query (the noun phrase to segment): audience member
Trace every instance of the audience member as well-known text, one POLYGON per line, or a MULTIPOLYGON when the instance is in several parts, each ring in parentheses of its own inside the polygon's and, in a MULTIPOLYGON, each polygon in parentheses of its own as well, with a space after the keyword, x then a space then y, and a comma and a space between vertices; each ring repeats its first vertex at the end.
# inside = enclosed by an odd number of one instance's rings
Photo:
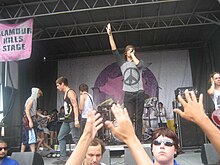
POLYGON ((79 140, 78 143, 75 148, 73 153, 71 155, 67 161, 66 165, 82 165, 83 162, 86 156, 86 154, 88 150, 90 144, 95 137, 97 133, 98 130, 102 128, 103 125, 102 118, 99 117, 101 116, 98 112, 96 115, 96 111, 93 110, 88 112, 87 121, 85 126, 84 131, 79 140))
MULTIPOLYGON (((37 140, 38 144, 37 147, 37 151, 38 151, 40 146, 42 145, 42 147, 46 147, 48 149, 52 152, 53 152, 53 150, 48 144, 46 140, 48 138, 46 137, 49 133, 49 129, 48 131, 47 125, 48 119, 46 118, 44 118, 38 115, 41 114, 46 111, 42 111, 42 109, 39 109, 37 110, 38 114, 37 112, 37 116, 36 120, 38 124, 37 131, 38 137, 37 135, 37 140)), ((47 115, 47 113, 44 113, 44 115, 47 115)))
POLYGON ((50 116, 51 120, 49 121, 48 126, 50 133, 50 143, 51 147, 54 146, 54 141, 58 141, 56 140, 57 138, 57 128, 58 130, 57 125, 58 117, 57 113, 58 113, 57 109, 53 109, 52 112, 52 114, 50 116))
POLYGON ((154 161, 153 159, 154 164, 159 165, 178 165, 174 158, 176 157, 179 152, 180 148, 179 147, 179 143, 177 135, 171 130, 167 128, 163 127, 156 129, 154 132, 151 145, 152 154, 154 157, 154 161))
POLYGON ((94 165, 92 164, 99 165, 106 165, 103 163, 101 163, 102 156, 105 151, 105 147, 103 143, 100 139, 96 138, 93 140, 92 140, 88 148, 85 158, 83 162, 83 165, 94 165))
POLYGON ((179 109, 174 109, 174 112, 178 113, 181 117, 192 122, 193 122, 199 126, 204 132, 213 145, 217 152, 220 154, 220 143, 219 139, 220 135, 220 130, 216 127, 205 113, 204 111, 203 102, 203 94, 200 94, 198 102, 194 92, 186 90, 185 92, 185 96, 186 100, 184 100, 179 94, 178 99, 179 101, 182 105, 184 109, 183 111, 179 109))
POLYGON ((15 160, 7 157, 7 155, 8 147, 6 142, 2 140, 0 140, 0 164, 3 165, 19 165, 19 163, 15 160))

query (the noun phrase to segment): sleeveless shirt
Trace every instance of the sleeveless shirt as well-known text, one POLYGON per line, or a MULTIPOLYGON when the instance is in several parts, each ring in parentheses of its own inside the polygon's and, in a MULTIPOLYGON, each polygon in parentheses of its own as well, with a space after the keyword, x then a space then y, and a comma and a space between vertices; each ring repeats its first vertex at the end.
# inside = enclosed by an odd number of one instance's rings
POLYGON ((64 99, 64 109, 65 113, 64 117, 65 117, 64 121, 66 122, 70 122, 74 121, 74 108, 69 97, 68 96, 68 92, 72 89, 69 89, 66 94, 66 97, 64 99))

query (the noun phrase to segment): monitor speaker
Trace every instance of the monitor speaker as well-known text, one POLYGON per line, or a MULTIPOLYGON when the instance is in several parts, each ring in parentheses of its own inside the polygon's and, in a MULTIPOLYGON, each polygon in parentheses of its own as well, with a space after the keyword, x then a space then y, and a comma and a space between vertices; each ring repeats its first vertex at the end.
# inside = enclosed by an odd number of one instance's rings
MULTIPOLYGON (((123 148, 125 149, 124 152, 125 152, 124 155, 125 153, 124 159, 125 165, 132 165, 136 164, 136 161, 135 161, 131 152, 129 148, 127 147, 123 148)), ((152 160, 153 157, 151 151, 151 147, 150 146, 148 147, 144 147, 145 150, 148 155, 152 160)))
POLYGON ((208 144, 203 144, 201 152, 201 155, 202 163, 206 165, 215 165, 220 164, 220 156, 216 151, 211 143, 206 143, 208 144))
POLYGON ((108 149, 107 148, 103 154, 101 162, 106 164, 107 165, 111 165, 110 156, 110 150, 108 149))
POLYGON ((28 152, 13 152, 11 156, 11 158, 16 160, 21 165, 44 165, 44 161, 40 154, 36 153, 28 152))

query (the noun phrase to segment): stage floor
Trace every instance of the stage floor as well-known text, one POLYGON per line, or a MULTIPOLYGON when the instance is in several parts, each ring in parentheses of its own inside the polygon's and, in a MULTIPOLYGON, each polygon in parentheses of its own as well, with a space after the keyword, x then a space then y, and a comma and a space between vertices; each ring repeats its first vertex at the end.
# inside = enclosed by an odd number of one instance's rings
MULTIPOLYGON (((188 164, 195 165, 203 165, 201 159, 201 153, 199 149, 185 149, 183 154, 178 155, 176 159, 179 164, 184 165, 190 165, 188 164)), ((125 165, 126 160, 125 159, 124 151, 126 150, 123 148, 127 146, 123 145, 114 145, 112 146, 105 146, 107 147, 105 148, 110 150, 110 164, 113 165, 125 165)), ((53 165, 53 161, 54 162, 58 160, 58 158, 51 158, 43 157, 45 164, 46 165, 53 165)), ((150 147, 150 144, 143 144, 144 147, 150 147)), ((132 165, 134 164, 130 164, 126 163, 126 165, 132 165)))

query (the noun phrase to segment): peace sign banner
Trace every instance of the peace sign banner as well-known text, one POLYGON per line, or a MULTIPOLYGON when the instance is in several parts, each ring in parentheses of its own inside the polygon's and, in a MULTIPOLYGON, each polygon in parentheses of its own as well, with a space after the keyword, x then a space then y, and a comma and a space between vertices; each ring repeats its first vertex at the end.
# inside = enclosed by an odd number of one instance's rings
POLYGON ((22 23, 18 24, 0 24, 0 60, 1 62, 8 61, 15 61, 30 58, 32 49, 32 43, 33 23, 33 19, 28 19, 28 20, 22 23))

